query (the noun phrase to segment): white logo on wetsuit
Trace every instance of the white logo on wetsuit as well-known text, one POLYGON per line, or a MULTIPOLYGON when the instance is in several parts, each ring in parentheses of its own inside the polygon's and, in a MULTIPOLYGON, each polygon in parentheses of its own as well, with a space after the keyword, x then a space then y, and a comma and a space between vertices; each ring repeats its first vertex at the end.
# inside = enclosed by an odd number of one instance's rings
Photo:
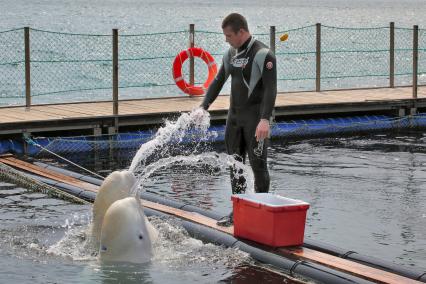
POLYGON ((231 64, 235 67, 238 68, 242 67, 243 68, 248 64, 249 58, 249 57, 245 58, 234 58, 231 60, 231 64))

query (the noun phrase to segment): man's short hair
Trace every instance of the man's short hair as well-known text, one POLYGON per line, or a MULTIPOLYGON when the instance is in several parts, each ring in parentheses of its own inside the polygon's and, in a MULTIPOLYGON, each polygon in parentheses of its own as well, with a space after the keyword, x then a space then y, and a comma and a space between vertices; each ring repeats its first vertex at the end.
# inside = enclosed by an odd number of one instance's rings
POLYGON ((226 16, 222 22, 222 29, 223 29, 229 26, 230 27, 231 27, 234 33, 236 33, 241 29, 245 30, 245 31, 249 32, 247 21, 243 15, 236 13, 232 13, 227 16, 226 16))

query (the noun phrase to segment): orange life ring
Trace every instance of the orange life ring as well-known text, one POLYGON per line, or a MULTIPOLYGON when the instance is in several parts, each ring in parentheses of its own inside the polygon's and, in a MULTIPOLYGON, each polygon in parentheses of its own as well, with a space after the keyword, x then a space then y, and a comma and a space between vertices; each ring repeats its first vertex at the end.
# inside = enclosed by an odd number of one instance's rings
POLYGON ((217 67, 213 57, 206 51, 199 47, 193 47, 182 51, 178 54, 174 60, 173 65, 173 77, 176 84, 183 92, 192 96, 196 96, 203 95, 212 81, 215 77, 217 73, 217 67), (198 57, 202 59, 206 63, 208 67, 208 77, 204 84, 200 86, 196 86, 192 85, 185 81, 182 75, 182 66, 185 60, 187 60, 191 55, 194 57, 198 57))

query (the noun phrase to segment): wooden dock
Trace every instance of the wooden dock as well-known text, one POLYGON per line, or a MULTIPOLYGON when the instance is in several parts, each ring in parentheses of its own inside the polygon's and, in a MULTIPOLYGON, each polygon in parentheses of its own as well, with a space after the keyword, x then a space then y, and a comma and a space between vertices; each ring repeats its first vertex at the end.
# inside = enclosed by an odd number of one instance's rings
MULTIPOLYGON (((176 116, 181 112, 187 112, 200 105, 203 97, 192 97, 184 96, 180 97, 152 99, 126 100, 119 101, 118 116, 113 115, 113 102, 93 102, 38 105, 27 108, 23 106, 15 107, 0 107, 0 135, 11 135, 27 133, 48 132, 71 130, 94 129, 94 134, 101 134, 103 129, 108 129, 108 133, 113 133, 119 127, 161 124, 165 118, 176 116)), ((281 119, 317 115, 325 117, 338 114, 343 115, 350 113, 390 113, 401 116, 413 113, 419 109, 426 108, 426 86, 418 87, 417 100, 412 100, 412 87, 364 89, 343 90, 316 92, 279 93, 276 101, 275 116, 281 119)), ((229 104, 229 96, 224 95, 218 97, 209 110, 212 116, 212 120, 225 120, 229 104)))

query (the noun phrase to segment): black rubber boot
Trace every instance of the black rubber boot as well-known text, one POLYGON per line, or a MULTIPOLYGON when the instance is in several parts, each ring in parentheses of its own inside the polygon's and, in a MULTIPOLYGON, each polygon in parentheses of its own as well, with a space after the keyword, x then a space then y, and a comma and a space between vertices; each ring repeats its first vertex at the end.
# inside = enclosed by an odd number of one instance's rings
POLYGON ((229 215, 225 216, 219 220, 217 221, 217 225, 225 227, 228 227, 233 225, 233 213, 232 211, 229 215))

